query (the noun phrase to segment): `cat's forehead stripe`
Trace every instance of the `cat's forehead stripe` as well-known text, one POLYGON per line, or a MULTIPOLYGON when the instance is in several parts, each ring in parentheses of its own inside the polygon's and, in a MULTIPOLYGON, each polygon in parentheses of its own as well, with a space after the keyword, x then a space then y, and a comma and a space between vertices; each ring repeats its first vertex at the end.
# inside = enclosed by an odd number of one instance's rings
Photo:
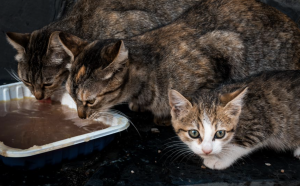
POLYGON ((193 121, 192 123, 194 129, 195 126, 198 130, 200 130, 199 125, 197 121, 193 121))
POLYGON ((212 124, 208 116, 204 110, 203 115, 203 120, 202 124, 204 129, 204 137, 203 141, 210 141, 210 139, 212 132, 212 124))
POLYGON ((86 67, 83 65, 79 70, 75 78, 76 83, 78 83, 79 79, 86 73, 86 67))
POLYGON ((79 89, 79 91, 77 95, 77 97, 79 100, 83 100, 83 89, 79 89))

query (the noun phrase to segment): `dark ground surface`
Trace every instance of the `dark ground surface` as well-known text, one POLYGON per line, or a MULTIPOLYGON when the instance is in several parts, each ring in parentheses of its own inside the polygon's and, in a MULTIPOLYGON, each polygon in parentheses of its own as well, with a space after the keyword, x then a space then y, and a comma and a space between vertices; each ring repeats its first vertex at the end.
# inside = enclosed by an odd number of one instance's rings
POLYGON ((262 150, 252 154, 248 157, 241 160, 228 169, 221 171, 212 170, 201 167, 202 161, 197 157, 187 153, 183 154, 179 145, 172 146, 178 141, 171 127, 158 127, 153 124, 151 114, 147 113, 137 113, 129 112, 125 105, 119 109, 129 116, 140 132, 141 138, 132 125, 128 130, 117 134, 115 140, 111 143, 101 152, 95 152, 87 156, 81 157, 74 160, 67 161, 55 166, 50 166, 40 169, 32 171, 24 171, 7 167, 0 162, 0 185, 39 185, 90 186, 113 185, 122 186, 126 185, 143 186, 196 185, 268 185, 300 185, 300 160, 293 157, 292 152, 279 153, 269 150, 262 150), (155 134, 150 131, 154 126, 160 130, 160 134, 155 134), (272 166, 266 166, 265 163, 270 163, 272 166))

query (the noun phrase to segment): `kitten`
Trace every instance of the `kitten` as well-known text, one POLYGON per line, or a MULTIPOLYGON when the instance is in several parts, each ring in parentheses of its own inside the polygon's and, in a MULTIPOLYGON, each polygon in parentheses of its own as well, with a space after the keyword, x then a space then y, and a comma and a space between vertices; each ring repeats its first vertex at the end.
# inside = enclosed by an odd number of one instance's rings
POLYGON ((92 40, 99 39, 122 39, 138 35, 167 24, 179 17, 183 12, 201 0, 162 0, 158 1, 148 0, 80 0, 75 4, 73 8, 65 17, 60 20, 50 24, 39 30, 26 34, 7 32, 7 38, 9 42, 17 51, 16 59, 18 62, 18 73, 20 78, 38 100, 45 99, 51 96, 57 89, 62 89, 62 85, 67 78, 69 73, 68 68, 71 61, 78 55, 78 51, 88 43, 84 39, 92 40))
POLYGON ((242 157, 259 148, 268 147, 281 151, 290 150, 294 150, 294 156, 300 159, 300 71, 280 71, 276 72, 265 72, 235 83, 225 84, 212 91, 196 93, 191 103, 178 92, 174 90, 169 90, 169 103, 171 107, 172 123, 175 131, 181 140, 196 154, 203 158, 206 166, 212 169, 224 169, 230 166, 236 161, 242 157))
POLYGON ((77 57, 71 67, 71 71, 66 87, 68 91, 76 102, 79 116, 83 118, 93 117, 102 111, 106 111, 113 106, 126 101, 143 109, 151 111, 155 117, 155 123, 161 125, 170 125, 170 117, 168 99, 168 89, 175 89, 179 91, 185 96, 190 97, 200 88, 213 88, 219 83, 229 79, 237 79, 261 71, 275 69, 299 69, 300 51, 300 32, 295 23, 278 11, 262 3, 251 0, 247 1, 233 0, 204 0, 173 23, 161 28, 124 41, 104 40, 95 41, 86 46, 77 57))

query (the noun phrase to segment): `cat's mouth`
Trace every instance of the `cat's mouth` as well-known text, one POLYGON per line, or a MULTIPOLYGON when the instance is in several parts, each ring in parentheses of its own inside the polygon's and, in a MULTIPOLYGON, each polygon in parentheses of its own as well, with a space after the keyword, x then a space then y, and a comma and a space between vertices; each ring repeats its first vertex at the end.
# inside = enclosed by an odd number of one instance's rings
POLYGON ((217 155, 215 154, 198 154, 199 156, 203 158, 207 158, 212 157, 217 155))
POLYGON ((52 102, 50 97, 45 99, 39 100, 38 99, 39 102, 46 103, 50 103, 51 105, 52 102))

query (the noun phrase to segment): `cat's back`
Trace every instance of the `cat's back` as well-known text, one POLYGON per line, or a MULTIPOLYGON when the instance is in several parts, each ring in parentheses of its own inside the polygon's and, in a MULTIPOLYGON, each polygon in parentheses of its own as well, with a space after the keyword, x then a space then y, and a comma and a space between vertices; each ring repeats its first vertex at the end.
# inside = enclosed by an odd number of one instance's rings
MULTIPOLYGON (((293 93, 299 92, 300 94, 300 71, 296 70, 287 70, 283 71, 268 71, 259 73, 240 80, 233 81, 233 82, 222 85, 220 89, 221 92, 229 92, 235 89, 242 87, 248 87, 248 92, 259 95, 259 94, 263 94, 262 93, 258 91, 269 92, 273 92, 278 90, 279 91, 293 93)), ((279 97, 284 97, 284 95, 280 96, 281 95, 276 95, 279 97)))
POLYGON ((287 116, 296 114, 299 115, 300 103, 300 71, 294 70, 288 70, 286 71, 276 71, 264 72, 250 77, 245 79, 238 82, 225 85, 220 89, 222 93, 230 92, 237 89, 242 88, 248 87, 247 93, 244 102, 246 111, 243 113, 251 112, 259 114, 266 115, 270 114, 274 117, 276 117, 276 114, 280 113, 287 116))
POLYGON ((261 90, 266 92, 270 92, 274 93, 274 96, 279 97, 285 97, 290 95, 288 94, 299 94, 300 97, 300 71, 296 70, 287 70, 285 71, 278 71, 262 72, 261 74, 255 75, 246 80, 245 85, 254 90, 255 91, 261 90), (279 94, 280 92, 284 94, 279 94))
MULTIPOLYGON (((172 33, 172 37, 178 37, 177 41, 186 42, 190 45, 199 42, 198 50, 202 45, 202 38, 208 34, 217 31, 233 33, 229 35, 226 39, 231 38, 232 41, 236 41, 236 46, 239 41, 244 46, 239 51, 243 56, 243 60, 235 61, 228 61, 228 65, 235 68, 231 68, 231 78, 237 79, 242 78, 255 73, 270 70, 293 70, 300 69, 300 30, 295 22, 278 10, 263 3, 253 0, 203 0, 194 6, 176 22, 176 26, 170 24, 169 29, 172 33), (182 30, 190 30, 193 34, 183 35, 182 30), (234 38, 235 34, 239 37, 234 38)), ((213 50, 209 53, 210 57, 215 57, 213 50)), ((166 41, 168 37, 162 37, 163 32, 159 37, 166 41)), ((225 41, 222 48, 227 48, 225 41)), ((227 52, 228 56, 232 56, 229 50, 227 52)))
MULTIPOLYGON (((256 76, 254 76, 241 83, 237 83, 232 85, 245 86, 249 87, 243 100, 243 104, 241 114, 239 118, 239 123, 237 131, 237 142, 247 136, 251 137, 256 136, 264 137, 263 145, 271 146, 277 150, 281 150, 284 148, 292 148, 299 147, 299 132, 300 127, 299 123, 300 113, 300 71, 275 71, 271 72, 265 72, 256 76)), ((228 86, 231 88, 235 88, 228 86)))
POLYGON ((97 1, 93 0, 80 0, 75 4, 73 8, 62 20, 52 24, 52 27, 63 29, 64 31, 68 31, 84 38, 93 39, 122 39, 138 35, 145 32, 168 24, 176 19, 187 10, 202 0, 162 0, 158 1, 152 0, 101 0, 97 1), (80 32, 77 30, 83 30, 80 32))

